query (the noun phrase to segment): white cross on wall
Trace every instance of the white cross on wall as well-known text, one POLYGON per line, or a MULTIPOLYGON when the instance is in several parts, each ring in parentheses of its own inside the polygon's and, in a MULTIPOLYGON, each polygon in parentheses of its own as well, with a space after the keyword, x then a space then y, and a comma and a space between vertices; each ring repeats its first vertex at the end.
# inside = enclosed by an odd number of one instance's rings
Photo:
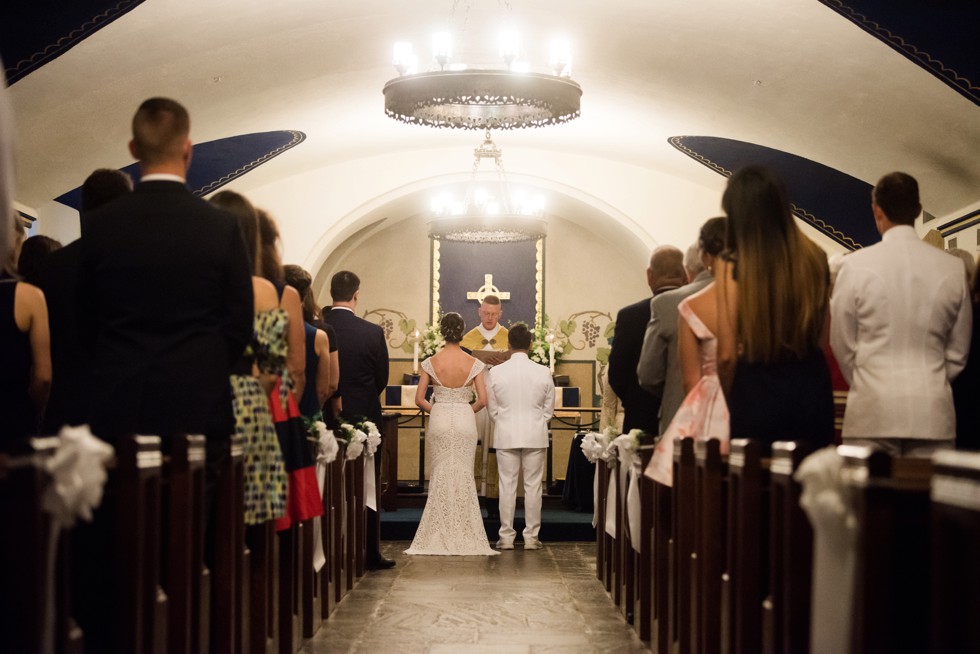
POLYGON ((492 274, 485 274, 485 284, 476 291, 467 292, 467 300, 476 300, 481 303, 486 295, 495 295, 501 300, 510 300, 510 292, 500 291, 493 285, 492 278, 492 274))

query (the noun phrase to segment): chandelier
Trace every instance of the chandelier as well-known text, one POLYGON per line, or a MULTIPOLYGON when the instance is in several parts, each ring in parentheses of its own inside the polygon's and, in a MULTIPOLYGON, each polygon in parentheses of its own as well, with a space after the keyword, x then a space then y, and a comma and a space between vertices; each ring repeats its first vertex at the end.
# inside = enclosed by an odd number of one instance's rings
POLYGON ((545 235, 544 200, 542 196, 532 196, 524 191, 511 189, 507 181, 502 159, 502 152, 491 139, 490 131, 486 130, 485 138, 482 144, 474 150, 474 162, 464 198, 460 200, 449 193, 441 193, 432 199, 429 232, 431 237, 442 240, 472 243, 505 243, 539 239, 545 235), (481 162, 485 159, 493 159, 498 181, 489 188, 480 184, 476 178, 481 162))
POLYGON ((418 59, 409 42, 395 43, 393 63, 399 75, 384 85, 385 111, 389 117, 409 124, 458 129, 512 129, 562 124, 580 116, 581 87, 570 78, 572 64, 568 41, 558 40, 551 42, 550 74, 530 72, 528 64, 518 61, 519 41, 516 32, 508 31, 500 36, 500 55, 507 69, 489 69, 469 68, 466 64, 452 61, 452 39, 449 33, 438 33, 433 36, 432 70, 418 72, 418 59))

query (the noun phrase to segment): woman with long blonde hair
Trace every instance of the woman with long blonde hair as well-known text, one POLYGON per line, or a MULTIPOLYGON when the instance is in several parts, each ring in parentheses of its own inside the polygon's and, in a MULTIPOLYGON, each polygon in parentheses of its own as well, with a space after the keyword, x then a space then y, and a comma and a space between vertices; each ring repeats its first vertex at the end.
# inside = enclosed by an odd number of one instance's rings
POLYGON ((731 438, 752 438, 770 443, 776 440, 807 440, 818 446, 832 443, 834 412, 830 375, 821 347, 827 338, 829 291, 829 270, 825 253, 801 233, 793 218, 785 185, 775 173, 761 166, 747 166, 731 176, 721 203, 727 216, 727 253, 715 268, 718 285, 718 370, 730 412, 731 438))

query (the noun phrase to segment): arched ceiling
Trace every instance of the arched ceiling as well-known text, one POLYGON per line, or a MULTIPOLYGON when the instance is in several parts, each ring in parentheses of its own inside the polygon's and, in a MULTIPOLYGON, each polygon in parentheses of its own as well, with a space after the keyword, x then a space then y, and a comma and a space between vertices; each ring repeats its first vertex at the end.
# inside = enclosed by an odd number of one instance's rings
MULTIPOLYGON (((670 145, 667 139, 679 135, 706 136, 760 145, 814 161, 870 184, 890 170, 904 169, 919 178, 927 211, 952 218, 980 205, 980 108, 971 98, 820 0, 688 0, 684 2, 561 0, 444 0, 327 2, 306 0, 272 3, 256 0, 150 0, 126 3, 126 12, 14 82, 10 90, 18 128, 18 202, 37 208, 71 190, 94 168, 131 164, 126 148, 130 118, 141 100, 154 95, 174 96, 188 107, 192 116, 192 138, 200 143, 248 134, 293 130, 306 135, 305 141, 235 180, 241 191, 272 189, 286 180, 392 158, 431 157, 434 151, 459 151, 439 167, 425 161, 418 178, 465 170, 480 135, 407 126, 384 117, 381 88, 395 73, 390 63, 392 42, 407 39, 424 52, 431 32, 448 26, 456 35, 461 59, 495 64, 495 33, 506 23, 518 26, 534 69, 544 69, 549 38, 560 33, 572 40, 574 78, 583 87, 582 118, 563 126, 509 133, 495 140, 526 155, 507 171, 562 181, 567 161, 584 160, 632 167, 716 193, 724 181, 670 145), (546 157, 547 171, 533 168, 546 157)), ((0 28, 0 55, 15 34, 48 34, 59 3, 49 1, 0 28)), ((305 247, 322 241, 340 215, 307 219, 284 230, 305 247)), ((653 243, 672 216, 634 216, 640 234, 653 243)), ((370 172, 379 179, 362 204, 412 179, 403 169, 388 187, 383 165, 370 172)), ((921 24, 935 32, 950 15, 924 8, 921 24)), ((975 44, 953 42, 949 50, 975 58, 975 44)), ((889 3, 861 0, 856 4, 888 14, 889 3)), ((294 249, 308 260, 329 254, 294 249)), ((950 30, 952 40, 961 38, 962 30, 950 30)))

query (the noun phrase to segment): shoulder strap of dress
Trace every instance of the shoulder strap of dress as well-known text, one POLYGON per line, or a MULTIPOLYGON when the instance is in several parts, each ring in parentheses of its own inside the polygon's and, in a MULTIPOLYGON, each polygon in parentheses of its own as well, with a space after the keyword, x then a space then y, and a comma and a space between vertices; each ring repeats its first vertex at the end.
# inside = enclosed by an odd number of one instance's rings
POLYGON ((685 299, 678 305, 678 310, 681 315, 689 325, 696 336, 701 340, 713 338, 715 334, 711 333, 691 307, 687 299, 685 299))
POLYGON ((436 374, 433 368, 430 357, 426 359, 421 362, 422 369, 428 374, 437 385, 441 386, 443 385, 436 374))
POLYGON ((464 384, 464 386, 468 385, 477 375, 481 373, 485 366, 485 364, 479 360, 475 359, 470 372, 464 384))

